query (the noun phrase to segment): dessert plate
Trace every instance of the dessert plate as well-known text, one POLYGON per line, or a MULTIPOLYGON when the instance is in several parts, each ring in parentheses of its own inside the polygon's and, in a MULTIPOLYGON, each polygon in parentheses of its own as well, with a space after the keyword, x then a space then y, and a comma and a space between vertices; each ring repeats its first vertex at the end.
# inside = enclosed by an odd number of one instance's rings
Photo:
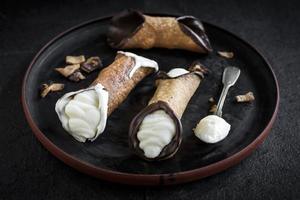
POLYGON ((111 17, 102 17, 84 23, 68 30, 54 38, 42 48, 32 61, 25 75, 22 90, 22 104, 28 122, 38 140, 55 156, 68 165, 82 172, 101 179, 119 183, 139 185, 165 185, 182 183, 192 181, 215 174, 236 164, 250 154, 265 138, 269 132, 277 114, 279 98, 279 90, 276 78, 270 66, 264 57, 251 45, 228 31, 208 23, 203 23, 215 51, 209 55, 205 55, 179 50, 158 49, 144 50, 128 50, 140 55, 156 60, 159 64, 161 70, 168 70, 175 67, 187 67, 196 59, 201 61, 210 71, 191 100, 182 118, 183 130, 183 142, 177 154, 172 159, 156 162, 147 162, 134 155, 128 146, 128 129, 131 120, 147 103, 152 96, 155 89, 153 75, 143 80, 130 94, 125 102, 108 118, 108 123, 105 131, 95 142, 79 143, 63 129, 54 109, 56 101, 65 93, 87 87, 97 75, 98 71, 93 73, 86 79, 78 83, 69 82, 52 69, 64 65, 64 56, 73 55, 100 56, 106 66, 113 61, 116 51, 108 46, 106 40, 107 27, 111 17), (195 137, 192 130, 200 119, 208 114, 210 97, 217 99, 222 87, 221 81, 223 69, 228 65, 238 66, 241 70, 241 75, 235 86, 229 92, 223 112, 223 117, 233 126, 227 138, 221 142, 214 144, 205 144, 195 137), (39 91, 41 84, 50 81, 65 83, 64 91, 50 94, 44 99, 40 98, 39 91), (256 99, 251 103, 235 103, 234 98, 237 94, 243 94, 252 90, 256 99), (223 58, 217 55, 216 50, 234 51, 235 55, 232 59, 223 58))

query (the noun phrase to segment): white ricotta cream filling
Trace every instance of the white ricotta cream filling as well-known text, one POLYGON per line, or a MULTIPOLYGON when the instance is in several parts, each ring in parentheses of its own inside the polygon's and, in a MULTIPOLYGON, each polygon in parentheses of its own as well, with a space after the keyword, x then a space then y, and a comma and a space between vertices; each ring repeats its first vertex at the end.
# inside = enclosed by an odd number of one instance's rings
POLYGON ((201 119, 194 130, 195 135, 201 140, 204 142, 209 143, 216 143, 224 139, 228 134, 230 130, 231 126, 229 123, 228 123, 222 118, 216 115, 209 115, 201 119))
POLYGON ((174 78, 180 76, 184 74, 191 73, 187 70, 182 68, 174 68, 167 73, 169 77, 174 78))
POLYGON ((148 114, 143 120, 139 128, 139 130, 137 134, 137 137, 139 141, 139 146, 144 152, 145 157, 149 158, 153 158, 158 157, 164 147, 170 143, 175 134, 176 130, 175 124, 171 117, 163 110, 157 110, 152 113, 148 114))
POLYGON ((97 84, 97 85, 81 90, 74 92, 70 92, 66 94, 57 101, 55 108, 57 114, 61 122, 64 129, 80 142, 84 142, 87 140, 93 141, 104 131, 106 124, 107 119, 108 101, 108 93, 101 84, 97 84))

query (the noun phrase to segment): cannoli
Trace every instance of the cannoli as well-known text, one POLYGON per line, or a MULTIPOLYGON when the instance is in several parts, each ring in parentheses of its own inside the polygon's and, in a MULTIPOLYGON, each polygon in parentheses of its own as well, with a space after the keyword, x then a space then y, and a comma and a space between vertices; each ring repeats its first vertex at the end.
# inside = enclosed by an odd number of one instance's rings
POLYGON ((55 109, 64 129, 69 133, 77 140, 84 143, 87 140, 94 141, 105 129, 107 118, 126 98, 132 89, 145 77, 153 72, 158 70, 158 64, 154 61, 137 55, 132 53, 119 51, 113 63, 101 71, 98 76, 88 88, 66 94, 57 101, 55 109))
POLYGON ((162 17, 145 15, 137 11, 124 11, 118 15, 114 16, 111 21, 108 32, 107 37, 108 42, 111 47, 121 49, 139 48, 148 49, 155 47, 173 49, 181 49, 201 53, 207 53, 213 51, 202 23, 196 18, 192 16, 184 16, 176 18, 174 17, 162 17))
POLYGON ((177 68, 173 69, 167 73, 161 72, 158 74, 158 78, 156 82, 157 88, 152 98, 149 102, 147 107, 146 107, 135 116, 130 125, 129 132, 129 143, 137 155, 146 160, 152 161, 155 160, 163 160, 172 157, 178 149, 181 143, 182 126, 180 120, 189 101, 198 87, 204 76, 206 69, 198 62, 192 65, 188 70, 181 68, 177 68))

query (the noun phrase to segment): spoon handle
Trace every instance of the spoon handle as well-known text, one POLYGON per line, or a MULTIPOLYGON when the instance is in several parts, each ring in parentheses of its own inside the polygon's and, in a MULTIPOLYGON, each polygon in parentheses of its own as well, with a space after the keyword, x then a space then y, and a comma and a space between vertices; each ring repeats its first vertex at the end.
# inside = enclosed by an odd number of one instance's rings
POLYGON ((214 114, 220 117, 222 117, 222 108, 224 104, 225 99, 228 92, 229 88, 235 84, 240 74, 240 69, 236 67, 226 67, 223 73, 223 76, 222 81, 224 86, 220 97, 218 103, 216 112, 214 114))
POLYGON ((224 104, 226 96, 230 87, 229 85, 224 85, 224 87, 223 87, 221 95, 217 105, 217 108, 215 114, 216 115, 220 117, 222 117, 222 108, 224 104))

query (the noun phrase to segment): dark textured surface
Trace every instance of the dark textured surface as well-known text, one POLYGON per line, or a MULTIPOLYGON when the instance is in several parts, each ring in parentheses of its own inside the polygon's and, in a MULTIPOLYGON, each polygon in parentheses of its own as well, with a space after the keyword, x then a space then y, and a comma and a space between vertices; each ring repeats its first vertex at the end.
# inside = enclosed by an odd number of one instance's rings
POLYGON ((203 3, 199 2, 190 4, 183 1, 146 1, 126 2, 108 1, 104 3, 93 1, 66 2, 38 3, 29 2, 25 5, 18 8, 18 3, 5 3, 0 6, 0 65, 3 75, 0 81, 0 95, 1 99, 0 114, 1 119, 0 132, 0 195, 1 199, 125 199, 189 199, 193 198, 204 199, 299 199, 300 176, 299 165, 300 161, 299 154, 300 127, 298 118, 300 109, 299 99, 300 79, 299 57, 300 45, 299 33, 300 29, 299 5, 291 1, 273 2, 252 2, 231 1, 203 3), (236 166, 224 172, 197 182, 164 188, 149 188, 122 186, 97 180, 82 174, 64 165, 43 148, 33 135, 24 118, 20 103, 20 91, 22 78, 30 61, 38 50, 55 35, 74 25, 89 19, 119 11, 126 7, 139 8, 149 12, 167 12, 177 14, 190 14, 230 30, 253 44, 266 55, 271 62, 278 78, 281 89, 281 98, 280 111, 274 127, 270 135, 261 147, 248 158, 236 166))

